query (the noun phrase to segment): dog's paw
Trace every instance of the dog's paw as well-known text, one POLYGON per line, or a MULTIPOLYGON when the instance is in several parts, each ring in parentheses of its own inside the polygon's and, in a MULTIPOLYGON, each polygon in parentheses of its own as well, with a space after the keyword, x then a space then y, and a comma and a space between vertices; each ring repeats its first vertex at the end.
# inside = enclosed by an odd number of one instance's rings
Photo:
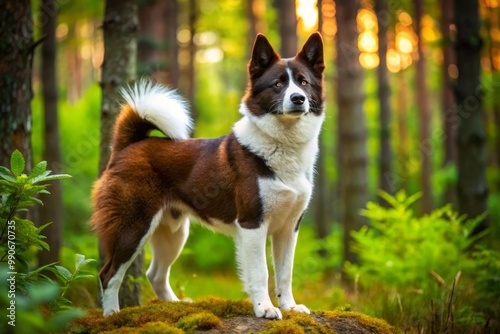
POLYGON ((279 308, 274 307, 272 303, 268 301, 264 302, 262 302, 255 306, 254 309, 255 314, 257 317, 269 319, 282 319, 282 315, 280 310, 279 309, 279 308))
POLYGON ((289 310, 301 313, 311 314, 310 310, 304 305, 302 304, 294 304, 296 305, 292 305, 282 306, 281 309, 284 310, 289 310))

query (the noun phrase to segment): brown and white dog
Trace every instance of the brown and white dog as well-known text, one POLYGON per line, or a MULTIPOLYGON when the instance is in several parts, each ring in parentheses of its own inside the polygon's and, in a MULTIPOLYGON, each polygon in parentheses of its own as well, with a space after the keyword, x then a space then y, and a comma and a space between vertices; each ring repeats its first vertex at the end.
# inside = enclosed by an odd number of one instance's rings
POLYGON ((151 241, 153 257, 147 276, 158 298, 170 301, 179 301, 169 283, 170 268, 180 253, 188 237, 190 217, 200 221, 213 229, 234 236, 240 275, 245 289, 250 296, 256 316, 274 319, 282 319, 280 309, 311 313, 307 307, 296 303, 292 294, 292 267, 300 220, 312 194, 314 165, 318 149, 318 138, 324 118, 323 73, 324 69, 323 44, 320 34, 313 33, 295 58, 280 59, 264 35, 257 36, 248 68, 249 84, 240 108, 243 117, 235 124, 231 133, 222 137, 210 139, 188 139, 192 124, 182 98, 173 91, 159 85, 143 81, 122 93, 126 102, 115 125, 111 157, 106 170, 94 186, 93 195, 94 213, 90 221, 105 246, 107 261, 100 272, 104 316, 119 311, 118 291, 126 270, 147 241, 151 241), (268 290, 268 273, 266 261, 266 237, 271 235, 276 291, 280 310, 272 305, 268 290), (148 137, 149 132, 157 128, 170 138, 148 137))

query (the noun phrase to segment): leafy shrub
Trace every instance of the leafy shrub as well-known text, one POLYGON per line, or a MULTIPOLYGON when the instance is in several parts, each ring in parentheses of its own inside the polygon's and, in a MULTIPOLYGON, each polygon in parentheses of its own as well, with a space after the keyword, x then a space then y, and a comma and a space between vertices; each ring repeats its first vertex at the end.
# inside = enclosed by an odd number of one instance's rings
MULTIPOLYGON (((388 209, 372 202, 367 204, 367 209, 362 211, 362 215, 370 219, 371 226, 352 232, 354 240, 353 250, 359 254, 360 265, 347 263, 344 270, 362 287, 366 289, 367 304, 373 303, 373 313, 391 320, 409 325, 424 322, 433 330, 438 329, 444 330, 453 323, 453 317, 459 318, 454 322, 470 325, 485 322, 483 315, 476 312, 478 308, 474 306, 470 286, 478 275, 477 270, 481 263, 476 261, 470 254, 474 246, 487 232, 475 235, 470 235, 483 216, 469 220, 453 211, 449 205, 440 208, 418 218, 410 207, 418 200, 420 195, 407 196, 402 190, 393 197, 386 193, 380 195, 391 205, 388 209), (461 279, 466 282, 458 284, 461 279)), ((487 278, 490 270, 484 269, 489 272, 483 274, 485 285, 492 283, 487 278)))
POLYGON ((11 157, 10 170, 0 166, 0 228, 1 232, 0 265, 0 280, 8 284, 0 287, 0 303, 3 310, 7 309, 9 322, 3 324, 20 333, 37 332, 50 332, 62 330, 68 321, 83 315, 83 311, 70 307, 71 302, 64 297, 69 285, 76 280, 90 277, 82 270, 85 265, 95 260, 87 259, 82 255, 77 255, 74 272, 70 271, 66 268, 53 263, 37 268, 33 268, 36 251, 49 250, 49 245, 44 241, 45 237, 41 233, 48 224, 37 228, 33 222, 24 217, 24 213, 34 204, 43 204, 36 196, 37 194, 48 193, 46 184, 40 184, 52 180, 69 178, 69 174, 51 175, 51 171, 46 169, 47 163, 43 161, 37 164, 28 175, 24 174, 25 162, 21 153, 16 150, 11 157), (59 284, 49 277, 45 272, 51 272, 57 277, 59 284))

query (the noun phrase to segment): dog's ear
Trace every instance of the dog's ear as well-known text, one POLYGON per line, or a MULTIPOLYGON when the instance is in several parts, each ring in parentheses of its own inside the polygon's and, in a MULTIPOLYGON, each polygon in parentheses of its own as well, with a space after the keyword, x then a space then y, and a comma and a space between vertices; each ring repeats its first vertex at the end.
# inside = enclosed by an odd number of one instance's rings
POLYGON ((321 76, 325 68, 324 60, 323 47, 323 41, 320 33, 316 32, 311 35, 304 45, 301 51, 296 55, 296 59, 297 59, 307 65, 316 75, 321 76))
POLYGON ((280 59, 279 55, 276 53, 268 40, 263 34, 258 34, 254 43, 251 59, 248 66, 248 70, 251 78, 256 78, 260 76, 263 72, 280 59))

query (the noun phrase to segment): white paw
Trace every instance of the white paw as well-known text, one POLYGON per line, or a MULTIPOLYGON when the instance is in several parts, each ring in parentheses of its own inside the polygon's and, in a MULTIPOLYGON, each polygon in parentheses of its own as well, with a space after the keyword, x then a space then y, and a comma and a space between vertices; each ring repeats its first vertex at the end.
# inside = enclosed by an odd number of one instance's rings
POLYGON ((278 308, 274 307, 272 303, 268 301, 264 302, 262 302, 255 306, 254 309, 255 315, 260 318, 275 319, 282 319, 282 315, 280 310, 278 308))
POLYGON ((281 309, 284 310, 289 310, 301 313, 311 314, 310 310, 304 305, 302 304, 294 304, 296 305, 292 305, 282 306, 281 309))

